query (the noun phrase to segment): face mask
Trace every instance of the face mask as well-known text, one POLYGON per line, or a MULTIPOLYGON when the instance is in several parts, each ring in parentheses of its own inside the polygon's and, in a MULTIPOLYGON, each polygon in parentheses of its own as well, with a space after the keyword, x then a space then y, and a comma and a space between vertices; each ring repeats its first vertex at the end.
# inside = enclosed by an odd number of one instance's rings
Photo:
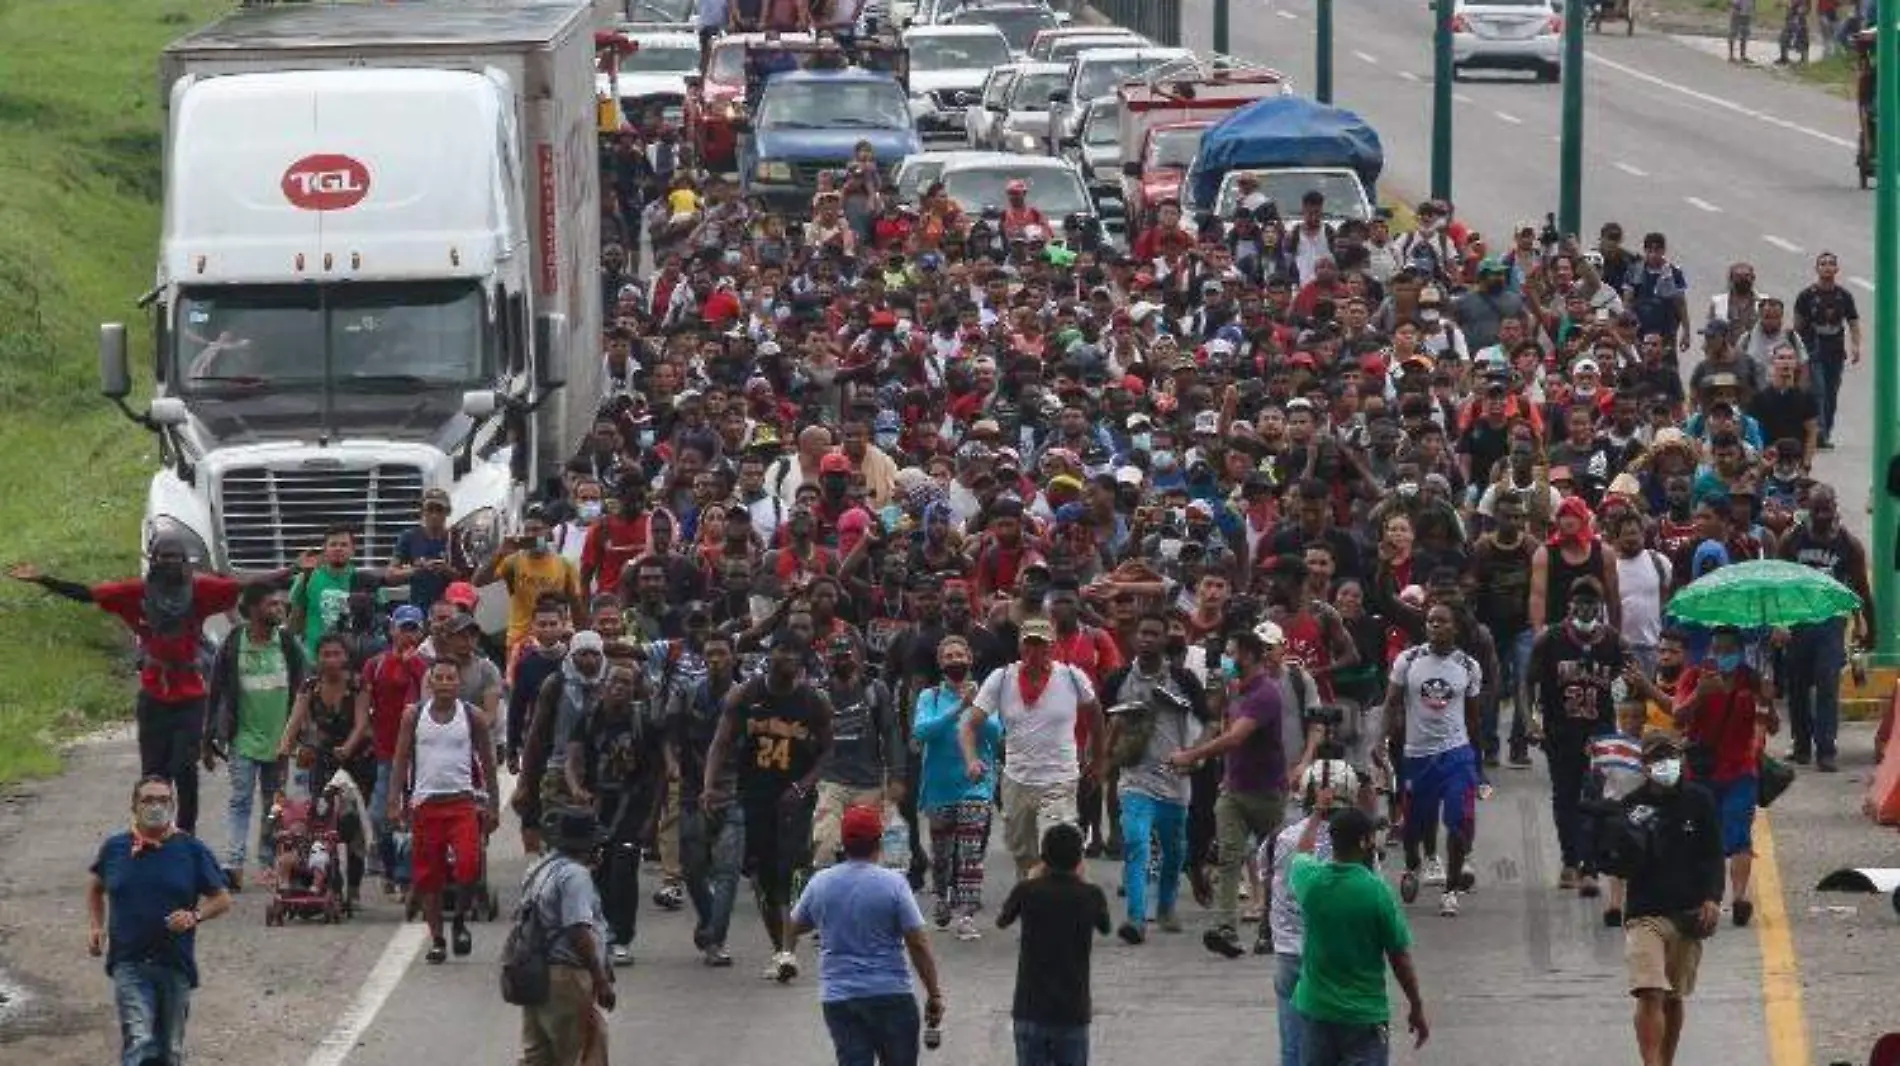
POLYGON ((1681 778, 1682 764, 1680 759, 1671 758, 1652 763, 1647 768, 1647 773, 1651 780, 1660 786, 1670 788, 1678 784, 1681 778))
POLYGON ((550 550, 550 539, 544 535, 535 539, 531 550, 537 554, 544 554, 550 550))
POLYGON ((1176 464, 1174 453, 1170 450, 1163 449, 1152 453, 1152 465, 1157 469, 1172 469, 1176 464))
POLYGON ((1221 669, 1223 677, 1229 681, 1238 681, 1241 675, 1237 661, 1231 658, 1223 658, 1221 669))
POLYGON ((170 803, 162 801, 154 803, 140 803, 136 811, 136 818, 139 828, 151 832, 161 831, 172 822, 172 808, 170 803))
POLYGON ((592 522, 600 518, 603 512, 603 504, 598 501, 584 501, 579 504, 578 511, 579 520, 584 524, 592 522))
POLYGON ((1732 673, 1741 666, 1742 656, 1740 652, 1734 652, 1716 655, 1714 661, 1718 670, 1723 673, 1732 673))
POLYGON ((1416 496, 1419 490, 1418 483, 1407 481, 1397 484, 1397 492, 1402 496, 1409 497, 1416 496))
POLYGON ((1152 435, 1146 432, 1138 432, 1133 434, 1131 442, 1134 449, 1144 451, 1150 451, 1152 443, 1152 435))
POLYGON ((900 437, 899 433, 881 432, 875 435, 875 441, 878 448, 887 452, 895 450, 898 446, 900 437))
POLYGON ((648 429, 639 431, 638 436, 639 446, 643 449, 649 449, 654 446, 656 439, 656 433, 652 430, 648 429))
POLYGON ((1589 635, 1595 632, 1601 622, 1601 609, 1592 609, 1584 612, 1573 613, 1570 620, 1572 625, 1580 634, 1589 635))
POLYGON ((958 662, 943 665, 942 670, 944 677, 952 683, 960 683, 967 678, 970 671, 970 664, 958 662))

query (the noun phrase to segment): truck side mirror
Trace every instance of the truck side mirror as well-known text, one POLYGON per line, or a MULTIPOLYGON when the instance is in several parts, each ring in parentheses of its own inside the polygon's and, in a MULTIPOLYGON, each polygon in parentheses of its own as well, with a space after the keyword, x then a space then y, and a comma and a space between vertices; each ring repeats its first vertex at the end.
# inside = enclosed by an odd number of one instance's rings
POLYGON ((183 425, 188 421, 189 413, 184 401, 180 398, 167 396, 154 398, 148 414, 150 421, 156 425, 169 427, 183 425))
POLYGON ((1139 179, 1142 174, 1142 165, 1140 161, 1136 160, 1130 160, 1122 164, 1122 173, 1127 177, 1139 179))
POLYGON ((567 341, 567 320, 563 313, 541 313, 535 321, 536 363, 536 383, 544 392, 562 388, 566 383, 564 368, 557 361, 564 355, 567 341))
POLYGON ((117 401, 122 400, 130 394, 131 388, 127 350, 126 326, 122 323, 105 323, 100 326, 98 358, 99 362, 100 390, 105 397, 117 401))
POLYGON ((461 404, 461 412, 470 418, 479 421, 487 418, 493 414, 498 407, 497 396, 493 390, 471 390, 463 393, 461 404))

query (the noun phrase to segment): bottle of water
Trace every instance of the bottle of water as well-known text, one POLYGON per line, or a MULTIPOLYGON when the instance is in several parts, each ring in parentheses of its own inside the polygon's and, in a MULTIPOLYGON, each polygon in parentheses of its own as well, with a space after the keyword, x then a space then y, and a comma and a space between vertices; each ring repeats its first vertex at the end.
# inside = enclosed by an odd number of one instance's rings
POLYGON ((936 1050, 942 1045, 942 1032, 939 1025, 926 1025, 922 1032, 923 1046, 927 1049, 936 1050))

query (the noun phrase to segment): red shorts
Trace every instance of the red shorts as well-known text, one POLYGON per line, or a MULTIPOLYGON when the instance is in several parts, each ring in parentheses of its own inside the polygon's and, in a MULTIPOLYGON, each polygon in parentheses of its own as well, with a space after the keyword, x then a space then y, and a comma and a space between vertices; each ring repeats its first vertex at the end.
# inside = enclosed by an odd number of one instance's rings
POLYGON ((414 890, 420 893, 440 892, 447 883, 452 852, 454 882, 459 885, 473 885, 480 879, 482 838, 478 806, 472 798, 419 802, 412 807, 412 877, 414 890))

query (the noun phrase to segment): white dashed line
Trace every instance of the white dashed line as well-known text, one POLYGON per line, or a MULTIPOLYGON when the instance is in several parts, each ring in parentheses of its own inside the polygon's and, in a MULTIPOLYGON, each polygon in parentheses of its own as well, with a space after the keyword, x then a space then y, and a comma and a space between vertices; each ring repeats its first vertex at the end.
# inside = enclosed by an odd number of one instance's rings
POLYGON ((1521 119, 1509 113, 1502 111, 1494 111, 1495 117, 1504 122, 1515 125, 1523 123, 1521 119))
POLYGON ((1276 9, 1274 13, 1280 18, 1288 20, 1294 20, 1298 18, 1297 14, 1291 11, 1283 9, 1276 9))
POLYGON ((1802 251, 1801 247, 1793 242, 1781 237, 1771 234, 1763 234, 1762 239, 1766 242, 1789 253, 1798 253, 1802 251))
POLYGON ((1719 213, 1722 209, 1716 205, 1699 197, 1691 196, 1684 198, 1685 202, 1702 211, 1712 213, 1719 213))
POLYGON ((1411 71, 1400 71, 1400 77, 1405 80, 1416 83, 1424 81, 1423 76, 1411 71))
POLYGON ((1469 105, 1475 102, 1472 98, 1465 94, 1459 93, 1454 93, 1453 98, 1455 102, 1469 105))
POLYGON ((1626 162, 1619 161, 1613 164, 1618 169, 1634 177, 1648 177, 1647 172, 1637 167, 1626 162))
POLYGON ((1847 279, 1850 284, 1856 287, 1870 292, 1875 290, 1875 286, 1873 282, 1864 277, 1858 276, 1852 276, 1847 279))
POLYGON ((1378 58, 1364 51, 1354 51, 1353 55, 1362 62, 1373 65, 1378 65, 1378 58))
POLYGON ((1803 134, 1841 148, 1856 148, 1855 141, 1801 125, 1779 117, 1743 106, 1727 99, 1672 82, 1642 70, 1605 58, 1592 51, 1585 56, 1590 61, 1656 86, 1676 92, 1701 102, 1786 130, 1803 134))

